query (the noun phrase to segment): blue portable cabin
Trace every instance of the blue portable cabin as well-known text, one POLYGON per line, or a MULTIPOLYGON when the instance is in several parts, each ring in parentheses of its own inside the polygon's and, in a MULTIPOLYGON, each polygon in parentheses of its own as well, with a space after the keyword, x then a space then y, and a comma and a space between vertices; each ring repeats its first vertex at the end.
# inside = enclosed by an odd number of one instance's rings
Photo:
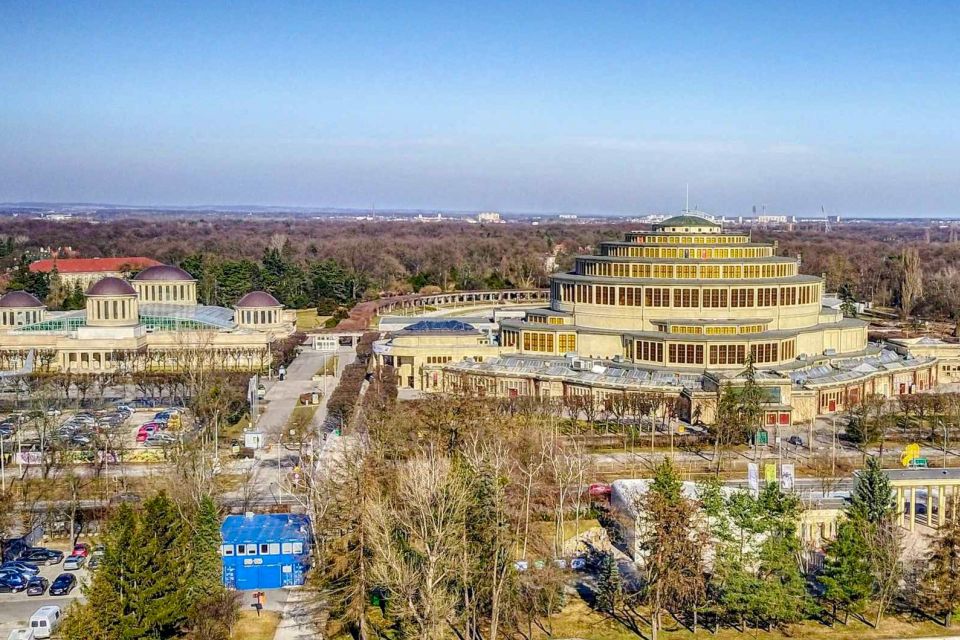
POLYGON ((272 589, 303 584, 308 567, 312 532, 309 518, 305 515, 291 514, 247 514, 226 516, 221 527, 221 553, 223 569, 223 584, 228 588, 240 590, 253 590, 272 589))

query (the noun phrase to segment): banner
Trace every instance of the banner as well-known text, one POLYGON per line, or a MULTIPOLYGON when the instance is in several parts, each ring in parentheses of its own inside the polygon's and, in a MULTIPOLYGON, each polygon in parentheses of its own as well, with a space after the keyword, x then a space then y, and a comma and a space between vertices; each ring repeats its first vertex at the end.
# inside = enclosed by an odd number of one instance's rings
POLYGON ((748 463, 748 485, 751 491, 755 492, 759 492, 759 467, 757 463, 748 463))
POLYGON ((787 491, 792 490, 794 486, 795 474, 795 465, 792 463, 781 464, 781 486, 782 490, 787 491))
POLYGON ((766 483, 772 484, 777 482, 777 469, 775 463, 766 463, 764 469, 764 479, 766 483))

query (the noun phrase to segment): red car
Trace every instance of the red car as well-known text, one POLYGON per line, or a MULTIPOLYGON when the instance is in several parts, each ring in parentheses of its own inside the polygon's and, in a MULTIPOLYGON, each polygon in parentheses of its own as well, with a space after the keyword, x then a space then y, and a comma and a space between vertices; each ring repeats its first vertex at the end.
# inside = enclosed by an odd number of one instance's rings
POLYGON ((143 442, 151 435, 159 431, 160 431, 159 426, 153 423, 149 423, 140 427, 137 434, 136 438, 137 442, 143 442))
POLYGON ((83 543, 79 543, 75 545, 71 555, 87 557, 90 552, 90 548, 88 544, 83 543))

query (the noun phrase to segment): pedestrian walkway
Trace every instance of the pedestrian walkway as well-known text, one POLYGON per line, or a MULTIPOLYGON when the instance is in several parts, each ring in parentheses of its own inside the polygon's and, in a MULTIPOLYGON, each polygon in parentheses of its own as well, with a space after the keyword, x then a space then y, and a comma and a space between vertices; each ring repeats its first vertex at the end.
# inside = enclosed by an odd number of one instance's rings
POLYGON ((304 589, 287 589, 286 593, 287 597, 281 612, 281 619, 274 636, 274 640, 299 640, 314 639, 321 636, 313 625, 313 618, 318 605, 312 597, 312 593, 304 589))

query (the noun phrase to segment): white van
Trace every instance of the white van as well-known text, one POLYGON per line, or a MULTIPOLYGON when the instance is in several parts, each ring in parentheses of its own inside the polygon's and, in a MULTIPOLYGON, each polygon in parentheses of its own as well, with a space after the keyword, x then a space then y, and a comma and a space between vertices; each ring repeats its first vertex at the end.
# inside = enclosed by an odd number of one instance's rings
POLYGON ((52 633, 58 626, 60 622, 62 613, 60 606, 42 606, 30 617, 30 629, 34 632, 34 637, 39 639, 51 637, 52 633))

